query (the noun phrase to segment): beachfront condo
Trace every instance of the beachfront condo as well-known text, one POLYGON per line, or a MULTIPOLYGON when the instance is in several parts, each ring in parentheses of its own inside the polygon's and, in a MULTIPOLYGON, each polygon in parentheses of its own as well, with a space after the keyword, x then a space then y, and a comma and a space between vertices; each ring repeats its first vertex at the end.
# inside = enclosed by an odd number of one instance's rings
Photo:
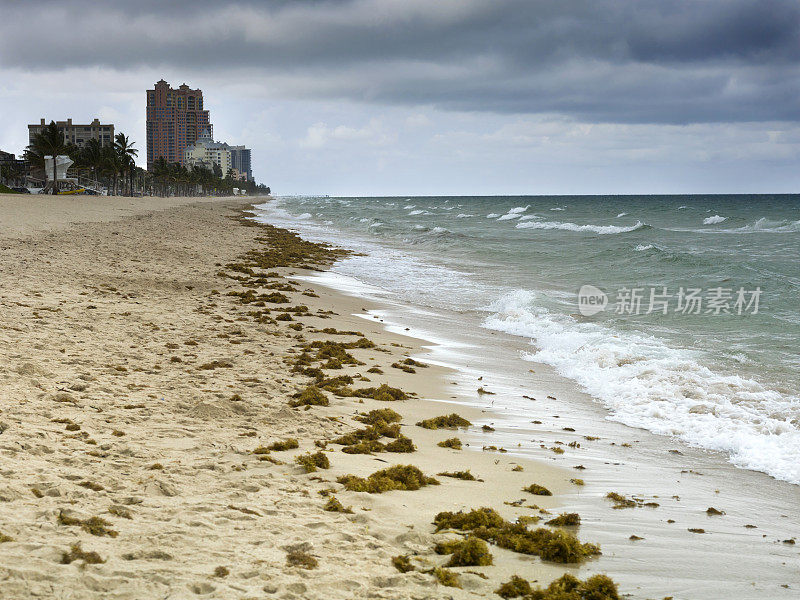
POLYGON ((175 90, 163 79, 156 83, 153 89, 147 90, 147 169, 151 171, 156 160, 163 158, 169 162, 184 164, 186 147, 195 143, 204 131, 211 135, 214 129, 209 120, 209 111, 204 110, 202 89, 191 89, 185 83, 175 90))
MULTIPOLYGON (((90 124, 74 124, 71 118, 64 121, 55 121, 57 127, 64 137, 65 142, 73 144, 82 149, 90 139, 98 139, 103 146, 114 144, 114 124, 103 124, 96 117, 90 124)), ((47 126, 51 122, 42 117, 39 124, 28 124, 29 136, 29 143, 33 143, 35 136, 47 126)))

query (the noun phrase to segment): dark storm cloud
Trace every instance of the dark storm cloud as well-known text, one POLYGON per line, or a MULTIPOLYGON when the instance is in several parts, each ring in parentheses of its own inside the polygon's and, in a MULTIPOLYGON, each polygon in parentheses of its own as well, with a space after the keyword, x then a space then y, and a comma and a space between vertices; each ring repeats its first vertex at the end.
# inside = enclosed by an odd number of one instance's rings
POLYGON ((103 2, 0 1, 4 15, 0 24, 0 67, 42 71, 63 67, 105 67, 117 70, 151 67, 201 69, 207 74, 238 72, 283 97, 331 97, 402 105, 429 104, 445 109, 518 113, 556 112, 592 122, 671 123, 730 121, 800 120, 800 4, 780 0, 586 1, 369 0, 248 2, 172 1, 103 2))

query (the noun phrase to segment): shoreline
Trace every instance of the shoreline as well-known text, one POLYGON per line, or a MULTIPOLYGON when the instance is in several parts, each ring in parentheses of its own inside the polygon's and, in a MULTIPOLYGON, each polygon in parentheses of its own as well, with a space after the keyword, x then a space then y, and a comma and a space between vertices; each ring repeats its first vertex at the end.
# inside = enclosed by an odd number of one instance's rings
MULTIPOLYGON (((159 210, 164 198, 131 207, 135 215, 119 220, 120 210, 91 208, 70 216, 81 231, 47 213, 31 225, 32 208, 18 220, 26 225, 1 231, 6 262, 0 305, 4 326, 0 334, 3 361, 12 368, 0 381, 3 396, 1 450, 6 466, 0 497, 0 522, 9 541, 2 543, 1 591, 16 598, 67 590, 76 598, 134 598, 177 595, 316 597, 485 597, 515 573, 543 584, 569 570, 582 577, 585 572, 492 546, 495 566, 457 568, 462 589, 444 586, 426 571, 448 561, 433 551, 434 543, 459 536, 433 533, 432 519, 437 512, 492 506, 506 519, 544 516, 536 510, 503 504, 521 496, 557 515, 560 491, 569 485, 570 472, 495 452, 470 453, 437 447, 437 442, 460 434, 455 431, 430 431, 413 425, 417 420, 452 412, 452 406, 414 399, 390 404, 403 418, 402 430, 419 449, 413 453, 344 454, 337 445, 325 447, 332 468, 309 475, 293 462, 296 456, 319 450, 313 444, 357 429, 353 413, 388 407, 381 400, 330 397, 331 407, 289 408, 288 401, 309 382, 291 373, 286 363, 301 342, 330 337, 314 330, 359 328, 379 349, 353 349, 360 362, 382 364, 385 376, 373 380, 425 396, 444 392, 443 371, 431 366, 411 375, 389 365, 420 349, 416 341, 350 315, 365 303, 322 290, 301 297, 311 316, 298 318, 306 333, 248 319, 248 308, 226 293, 241 289, 218 271, 258 244, 259 227, 243 227, 231 219, 248 199, 200 201, 193 197, 159 210), (391 464, 414 464, 441 482, 418 490, 372 494, 342 491, 335 478, 347 475, 365 476, 391 464), (298 438, 300 449, 254 455, 256 448, 291 437, 298 438), (327 488, 356 514, 342 515, 323 511, 327 488), (64 565, 74 543, 106 562, 78 568, 90 555, 64 565), (288 554, 309 553, 319 564, 313 571, 286 564, 288 554), (392 565, 392 556, 409 555, 419 570, 401 575, 392 565), (436 475, 467 468, 485 482, 463 481, 436 475), (548 486, 556 495, 549 497, 526 495, 521 488, 532 483, 548 486)), ((458 413, 477 420, 480 414, 459 408, 458 413)))

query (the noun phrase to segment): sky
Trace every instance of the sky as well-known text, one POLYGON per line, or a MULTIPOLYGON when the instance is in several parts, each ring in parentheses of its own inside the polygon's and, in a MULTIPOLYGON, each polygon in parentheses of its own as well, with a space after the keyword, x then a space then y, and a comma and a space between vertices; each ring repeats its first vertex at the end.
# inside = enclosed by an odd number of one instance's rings
POLYGON ((217 140, 252 147, 254 176, 278 194, 389 195, 634 194, 699 193, 800 193, 800 2, 780 0, 433 0, 245 0, 230 2, 202 0, 0 0, 0 149, 20 154, 27 143, 27 125, 40 119, 111 122, 140 148, 139 165, 145 164, 145 91, 161 79, 202 89, 217 140))

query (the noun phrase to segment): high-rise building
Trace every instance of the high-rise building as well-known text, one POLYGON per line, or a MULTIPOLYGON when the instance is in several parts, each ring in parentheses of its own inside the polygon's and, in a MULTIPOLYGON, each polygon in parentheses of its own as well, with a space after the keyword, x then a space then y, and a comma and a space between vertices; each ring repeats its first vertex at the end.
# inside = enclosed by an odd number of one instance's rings
POLYGON ((172 88, 163 79, 155 84, 154 89, 147 91, 147 168, 151 171, 156 160, 162 158, 169 162, 184 163, 186 147, 195 143, 202 132, 207 130, 210 134, 213 130, 209 117, 209 112, 203 108, 203 99, 202 90, 192 90, 184 83, 177 89, 172 88))
MULTIPOLYGON (((64 137, 65 142, 74 144, 80 148, 84 147, 90 139, 98 139, 103 147, 114 143, 114 124, 101 124, 99 119, 95 119, 89 124, 73 124, 71 117, 65 121, 56 121, 55 124, 64 137)), ((28 124, 29 136, 29 143, 32 143, 35 136, 49 124, 44 118, 41 118, 39 124, 28 124)))
POLYGON ((230 146, 229 148, 231 155, 231 165, 240 175, 244 179, 251 181, 253 180, 253 176, 251 168, 251 150, 243 146, 230 146))

